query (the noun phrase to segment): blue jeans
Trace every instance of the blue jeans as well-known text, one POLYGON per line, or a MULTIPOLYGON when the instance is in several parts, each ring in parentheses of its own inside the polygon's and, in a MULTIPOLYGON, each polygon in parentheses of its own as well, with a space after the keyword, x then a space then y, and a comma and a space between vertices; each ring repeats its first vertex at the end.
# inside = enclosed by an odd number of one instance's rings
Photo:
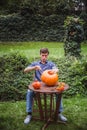
MULTIPOLYGON (((33 99, 34 97, 34 92, 28 89, 26 97, 26 112, 32 112, 33 99)), ((60 112, 64 111, 63 110, 62 99, 61 101, 59 111, 60 112)), ((57 94, 56 97, 56 101, 58 97, 58 96, 57 94)))

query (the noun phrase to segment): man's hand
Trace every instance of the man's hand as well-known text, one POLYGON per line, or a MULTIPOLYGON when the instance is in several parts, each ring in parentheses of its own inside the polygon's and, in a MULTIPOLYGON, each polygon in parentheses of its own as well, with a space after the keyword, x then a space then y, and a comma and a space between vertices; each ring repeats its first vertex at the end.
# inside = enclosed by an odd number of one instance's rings
POLYGON ((41 70, 41 67, 39 66, 35 66, 31 67, 28 67, 24 69, 25 74, 26 73, 29 72, 33 70, 41 70))
POLYGON ((39 66, 35 66, 35 70, 41 70, 41 67, 39 66))
POLYGON ((59 71, 59 69, 57 68, 51 70, 55 73, 58 73, 59 71))

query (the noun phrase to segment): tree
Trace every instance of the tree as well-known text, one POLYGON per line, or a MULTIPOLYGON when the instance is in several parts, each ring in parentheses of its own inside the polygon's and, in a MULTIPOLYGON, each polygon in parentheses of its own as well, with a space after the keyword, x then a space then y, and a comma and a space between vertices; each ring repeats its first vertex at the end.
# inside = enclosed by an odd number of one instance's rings
POLYGON ((72 56, 79 57, 81 52, 81 43, 84 39, 84 34, 83 27, 82 26, 83 22, 80 18, 76 17, 67 17, 67 19, 65 21, 66 33, 65 37, 64 46, 65 56, 72 56))

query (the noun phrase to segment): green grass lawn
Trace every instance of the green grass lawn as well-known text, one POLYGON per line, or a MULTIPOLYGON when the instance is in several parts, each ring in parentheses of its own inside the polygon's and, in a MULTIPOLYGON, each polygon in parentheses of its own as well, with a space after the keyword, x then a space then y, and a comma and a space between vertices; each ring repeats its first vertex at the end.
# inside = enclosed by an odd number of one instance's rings
MULTIPOLYGON (((20 53, 25 55, 26 57, 36 59, 34 58, 39 57, 39 52, 40 48, 45 47, 49 48, 50 53, 49 57, 58 58, 58 57, 60 58, 64 56, 64 54, 63 43, 61 42, 16 42, 18 43, 14 42, 12 42, 8 43, 10 42, 6 43, 8 42, 4 43, 6 42, 2 43, 1 41, 0 46, 0 55, 7 54, 10 52, 14 52, 16 51, 20 52, 20 53)), ((87 44, 82 44, 82 54, 86 55, 87 53, 87 44)))
MULTIPOLYGON (((44 124, 44 122, 42 121, 38 121, 32 120, 29 125, 25 125, 23 122, 24 119, 26 115, 26 105, 25 101, 17 101, 15 102, 0 102, 0 130, 36 130, 40 130, 44 124)), ((74 98, 65 99, 63 100, 64 108, 64 114, 68 119, 68 121, 66 125, 62 124, 52 124, 48 126, 47 130, 87 130, 87 98, 81 97, 72 97, 74 98)), ((32 58, 39 57, 39 49, 43 47, 45 47, 49 48, 50 52, 50 56, 49 57, 55 58, 59 57, 60 58, 64 56, 63 43, 55 42, 22 42, 14 43, 16 42, 11 42, 9 43, 0 43, 0 56, 4 54, 9 54, 9 52, 13 52, 17 51, 29 58, 32 58)), ((87 55, 87 44, 82 44, 82 54, 87 55)))
MULTIPOLYGON (((23 122, 26 115, 25 109, 25 105, 26 105, 25 101, 18 101, 14 102, 1 102, 0 105, 0 130, 34 130, 32 129, 37 130, 41 130, 41 129, 45 122, 43 121, 37 121, 33 119, 31 120, 30 124, 26 125, 23 122)), ((68 119, 68 123, 67 121, 66 125, 62 124, 52 123, 48 126, 47 130, 87 130, 87 98, 78 97, 74 97, 74 98, 67 99, 63 99, 64 109, 64 116, 65 114, 68 119)), ((34 113, 33 114, 34 116, 34 113)))
POLYGON ((15 51, 17 51, 25 55, 29 58, 30 56, 30 58, 33 57, 34 58, 39 56, 39 52, 40 48, 46 47, 49 48, 50 53, 50 57, 55 57, 56 56, 60 57, 64 56, 63 43, 55 42, 19 42, 21 43, 17 42, 19 43, 3 43, 5 44, 1 43, 0 44, 0 55, 15 51))

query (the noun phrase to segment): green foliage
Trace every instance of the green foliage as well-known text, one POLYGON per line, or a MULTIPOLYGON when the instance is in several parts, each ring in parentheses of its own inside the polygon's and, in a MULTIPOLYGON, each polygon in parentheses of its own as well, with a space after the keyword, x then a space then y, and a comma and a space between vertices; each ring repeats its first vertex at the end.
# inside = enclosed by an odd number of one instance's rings
MULTIPOLYGON (((11 0, 1 0, 2 5, 0 6, 4 9, 2 10, 0 10, 0 40, 3 41, 63 41, 64 34, 65 30, 63 26, 66 15, 72 15, 72 13, 68 10, 71 10, 71 6, 73 9, 73 1, 61 0, 54 0, 56 1, 50 0, 11 0), (7 7, 3 7, 4 4, 7 7)), ((85 35, 86 35, 85 40, 87 39, 86 31, 87 29, 85 29, 85 35)), ((85 26, 83 27, 85 28, 85 26)))
POLYGON ((64 16, 56 15, 47 16, 45 17, 41 15, 33 15, 27 14, 23 16, 19 15, 12 14, 14 15, 2 16, 0 18, 0 40, 3 41, 62 41, 64 32, 63 24, 64 18, 64 16))
POLYGON ((22 0, 9 0, 8 5, 8 13, 10 14, 14 13, 18 13, 20 9, 21 1, 22 0))
POLYGON ((86 40, 87 36, 87 13, 85 12, 83 12, 80 14, 80 18, 84 20, 83 29, 84 27, 84 35, 86 40))
MULTIPOLYGON (((29 74, 24 74, 23 71, 26 66, 32 62, 32 59, 29 59, 29 60, 24 56, 18 53, 9 53, 11 54, 1 56, 0 59, 0 94, 0 99, 1 101, 12 100, 18 100, 25 99, 25 94, 28 86, 33 79, 33 72, 27 73, 29 74)), ((70 86, 69 90, 65 92, 64 96, 66 97, 70 97, 76 95, 81 95, 85 96, 87 93, 87 62, 86 57, 82 57, 81 59, 77 59, 73 57, 70 58, 50 59, 56 63, 59 69, 59 81, 62 82, 66 82, 70 86)), ((39 58, 35 59, 38 60, 38 59, 39 58)))
MULTIPOLYGON (((25 101, 17 101, 15 102, 0 102, 0 121, 1 119, 0 128, 2 130, 33 130, 41 130, 45 123, 45 121, 35 120, 37 119, 32 119, 29 125, 25 125, 23 122, 26 116, 26 112, 25 108, 26 104, 25 101)), ((53 122, 50 123, 46 129, 47 130, 86 130, 87 128, 87 98, 82 97, 78 96, 75 97, 67 99, 63 98, 64 110, 63 114, 67 117, 68 121, 68 123, 64 124, 53 122)), ((34 109, 38 110, 33 112, 33 116, 34 116, 38 115, 39 118, 38 106, 35 103, 34 109)))
POLYGON ((82 26, 84 22, 78 17, 72 17, 74 16, 69 17, 69 15, 64 22, 64 27, 66 28, 66 32, 64 41, 65 41, 64 47, 65 55, 67 55, 79 57, 81 52, 81 43, 84 39, 84 33, 83 26, 82 26))
POLYGON ((19 10, 23 9, 23 11, 26 10, 26 13, 32 13, 30 14, 35 13, 35 14, 39 13, 37 14, 49 15, 56 14, 54 13, 58 14, 67 13, 65 14, 69 13, 70 9, 75 7, 72 6, 74 5, 72 0, 72 3, 70 0, 70 2, 66 0, 54 0, 56 1, 50 0, 2 0, 4 1, 0 0, 2 1, 0 2, 3 9, 3 10, 7 11, 6 10, 8 10, 8 12, 12 13, 17 12, 19 12, 19 10))
MULTIPOLYGON (((66 27, 66 28, 74 22, 74 16, 67 16, 67 17, 64 21, 64 27, 66 27)), ((85 24, 84 23, 83 19, 79 18, 78 21, 80 24, 81 25, 85 24)))
POLYGON ((66 41, 64 45, 65 55, 70 56, 80 57, 81 50, 81 46, 80 43, 78 43, 74 41, 66 41))
POLYGON ((32 13, 30 14, 34 13, 37 14, 38 12, 38 14, 47 16, 55 14, 59 14, 62 13, 60 14, 67 12, 65 13, 69 13, 66 11, 70 9, 70 4, 66 1, 68 0, 61 0, 63 1, 59 0, 60 1, 54 0, 56 1, 50 0, 41 0, 43 1, 39 0, 34 1, 36 0, 24 0, 22 3, 22 9, 24 10, 25 8, 26 12, 27 13, 32 13), (29 8, 31 11, 29 12, 29 8), (26 9, 27 7, 27 11, 26 9))
POLYGON ((31 80, 31 78, 30 74, 25 74, 24 75, 23 70, 28 64, 28 62, 26 58, 18 53, 12 53, 8 55, 2 55, 4 56, 0 57, 0 67, 1 65, 0 70, 0 100, 18 100, 23 99, 25 95, 26 89, 31 80))
POLYGON ((86 57, 83 56, 81 59, 78 59, 74 57, 68 57, 59 59, 54 62, 58 65, 59 69, 59 81, 63 81, 67 83, 69 86, 70 87, 68 91, 65 92, 65 96, 68 97, 68 96, 81 95, 87 95, 87 62, 86 57))
POLYGON ((10 14, 17 13, 19 12, 20 6, 22 1, 20 0, 0 0, 0 14, 2 14, 6 15, 10 13, 10 14))

